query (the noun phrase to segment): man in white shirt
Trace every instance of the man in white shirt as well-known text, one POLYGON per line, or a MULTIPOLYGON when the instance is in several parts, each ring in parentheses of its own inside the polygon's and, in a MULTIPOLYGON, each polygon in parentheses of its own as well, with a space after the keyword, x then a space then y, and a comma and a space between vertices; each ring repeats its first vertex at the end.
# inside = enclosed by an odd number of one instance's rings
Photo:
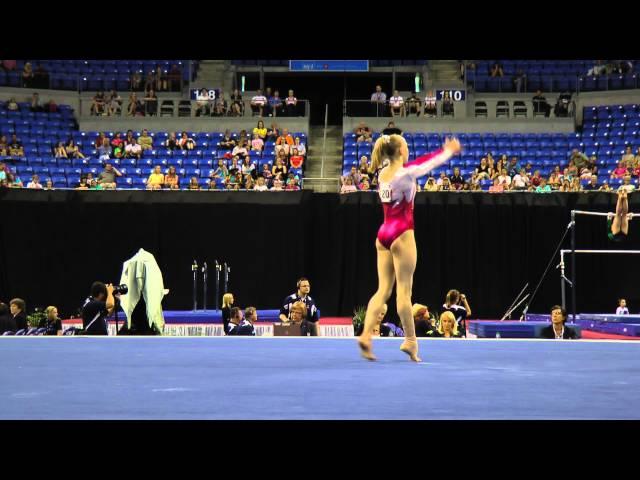
POLYGON ((433 91, 429 91, 425 97, 424 104, 424 117, 437 117, 437 97, 433 93, 433 91))
POLYGON ((515 175, 512 182, 513 186, 512 187, 513 190, 526 190, 528 187, 530 182, 528 177, 524 168, 521 168, 518 174, 515 175))
POLYGON ((405 117, 405 111, 404 100, 402 96, 400 96, 398 90, 394 90, 394 94, 389 100, 392 116, 399 115, 405 117))
POLYGON ((42 184, 40 184, 38 175, 33 175, 32 177, 32 181, 28 183, 27 188, 30 189, 41 189, 43 188, 42 184))
POLYGON ((258 114, 261 118, 263 115, 264 108, 267 102, 267 98, 263 94, 261 89, 257 89, 257 93, 251 100, 251 107, 254 114, 258 114))
POLYGON ((623 178, 623 182, 620 186, 618 190, 626 190, 628 194, 629 193, 633 192, 635 190, 635 186, 631 182, 631 176, 627 174, 623 178))
POLYGON ((374 116, 385 116, 386 94, 382 90, 381 85, 376 85, 376 91, 372 94, 371 98, 372 110, 374 116))

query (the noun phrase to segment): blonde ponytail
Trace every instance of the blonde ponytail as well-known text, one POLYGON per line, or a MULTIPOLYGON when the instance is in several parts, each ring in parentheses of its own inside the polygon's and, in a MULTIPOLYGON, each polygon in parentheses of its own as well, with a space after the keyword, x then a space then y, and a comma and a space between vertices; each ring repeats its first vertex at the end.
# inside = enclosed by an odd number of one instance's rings
POLYGON ((400 135, 394 134, 392 135, 382 135, 376 140, 371 156, 371 160, 370 173, 374 173, 385 166, 385 160, 392 160, 399 155, 401 143, 400 139, 402 138, 400 135))

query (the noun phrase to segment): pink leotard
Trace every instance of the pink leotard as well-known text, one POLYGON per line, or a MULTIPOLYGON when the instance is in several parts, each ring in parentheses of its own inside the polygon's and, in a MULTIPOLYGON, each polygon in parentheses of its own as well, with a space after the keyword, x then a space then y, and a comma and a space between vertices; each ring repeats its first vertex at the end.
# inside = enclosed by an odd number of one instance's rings
POLYGON ((407 163, 400 168, 389 183, 379 181, 379 194, 382 202, 384 214, 384 221, 378 232, 377 238, 385 248, 390 249, 393 242, 403 233, 414 228, 413 212, 416 189, 416 179, 426 174, 444 163, 451 157, 451 153, 443 149, 438 150, 407 163))

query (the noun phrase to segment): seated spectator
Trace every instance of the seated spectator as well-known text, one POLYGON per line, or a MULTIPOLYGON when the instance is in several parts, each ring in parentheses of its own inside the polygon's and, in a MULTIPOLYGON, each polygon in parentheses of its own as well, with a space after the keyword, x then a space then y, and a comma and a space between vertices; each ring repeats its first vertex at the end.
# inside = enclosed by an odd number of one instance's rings
POLYGON ((622 190, 626 190, 627 193, 632 193, 635 189, 635 185, 631 183, 631 175, 628 174, 623 177, 623 182, 618 189, 618 191, 622 190))
POLYGON ((363 176, 370 176, 370 171, 371 167, 368 161, 368 157, 364 155, 360 157, 360 162, 358 168, 358 172, 363 176))
POLYGON ((254 134, 253 141, 252 139, 251 146, 251 150, 253 151, 262 152, 264 147, 264 141, 260 138, 258 134, 254 134))
POLYGON ((361 182, 362 176, 362 175, 358 170, 356 166, 352 166, 349 173, 346 175, 341 177, 341 183, 344 184, 348 178, 351 178, 352 182, 353 185, 357 185, 361 182))
MULTIPOLYGON (((227 189, 233 189, 238 188, 242 181, 242 175, 240 167, 236 166, 237 165, 232 165, 229 169, 229 174, 227 177, 225 182, 227 189)), ((236 158, 233 159, 236 160, 236 158)))
POLYGON ((569 109, 570 109, 572 94, 566 91, 560 94, 557 100, 556 104, 554 108, 554 115, 559 118, 565 118, 569 116, 569 109))
POLYGON ((33 85, 34 75, 33 69, 31 63, 27 62, 24 66, 21 78, 22 78, 22 87, 27 88, 32 88, 33 85))
POLYGON ((141 101, 137 97, 136 93, 131 93, 129 98, 129 102, 127 108, 127 114, 130 116, 144 116, 144 109, 141 101))
POLYGON ((463 177, 461 176, 459 167, 454 167, 453 172, 453 173, 450 177, 450 182, 454 190, 462 190, 466 182, 465 181, 463 177))
POLYGON ((151 150, 153 149, 153 139, 152 137, 148 135, 148 131, 147 129, 143 129, 141 136, 139 137, 137 141, 140 146, 142 150, 142 151, 151 150))
POLYGON ((504 192, 504 188, 505 188, 504 184, 500 182, 498 178, 497 177, 493 179, 493 185, 487 190, 491 193, 500 193, 504 192))
POLYGON ((191 150, 195 149, 196 145, 195 141, 192 138, 188 137, 187 131, 183 131, 181 135, 181 137, 178 142, 179 147, 183 150, 191 150))
POLYGON ((579 176, 579 171, 573 160, 570 160, 568 165, 566 169, 565 167, 564 174, 564 178, 571 180, 575 177, 579 176))
POLYGON ((81 176, 80 181, 78 185, 75 189, 76 190, 89 190, 89 188, 86 177, 85 176, 81 176))
POLYGON ((381 117, 386 116, 386 100, 387 102, 386 93, 382 92, 382 88, 379 84, 375 88, 375 92, 371 96, 371 116, 381 117))
POLYGON ((368 191, 371 189, 370 184, 368 177, 363 177, 360 184, 359 183, 358 189, 362 191, 368 191))
POLYGON ((487 158, 482 156, 480 164, 475 170, 476 177, 477 181, 485 179, 491 179, 493 173, 487 162, 487 158))
POLYGON ((530 182, 528 177, 524 168, 521 168, 519 172, 513 177, 512 186, 512 190, 516 190, 521 191, 527 190, 530 182))
POLYGON ((253 129, 252 133, 255 139, 256 135, 264 142, 267 136, 267 130, 264 125, 264 123, 261 119, 257 122, 257 126, 253 128, 253 129))
POLYGON ((24 329, 28 329, 28 324, 26 316, 26 306, 25 301, 19 298, 15 298, 10 301, 9 305, 11 314, 16 326, 17 331, 24 329))
POLYGON ((287 184, 285 188, 285 190, 290 191, 296 191, 300 190, 300 188, 298 184, 298 179, 296 178, 292 178, 290 182, 287 182, 287 184))
POLYGON ((358 191, 355 185, 354 184, 353 178, 349 176, 344 181, 341 188, 340 193, 343 194, 356 192, 358 191))
POLYGON ((46 112, 51 113, 57 113, 58 111, 58 107, 56 103, 52 98, 47 104, 45 110, 46 112))
POLYGON ((106 106, 105 96, 103 91, 98 91, 94 97, 90 109, 90 114, 98 116, 106 114, 105 104, 106 106))
POLYGON ((14 319, 12 314, 10 313, 9 306, 2 302, 0 302, 0 335, 2 335, 6 332, 15 332, 18 330, 14 319))
POLYGON ((551 109, 551 107, 547 101, 545 96, 543 96, 541 90, 537 90, 536 95, 532 98, 533 106, 533 110, 534 114, 537 113, 544 113, 545 117, 549 117, 551 109))
POLYGON ((437 116, 437 98, 432 90, 430 90, 425 97, 424 104, 424 116, 428 118, 435 117, 437 116))
POLYGON ((570 162, 573 161, 573 162, 577 168, 577 169, 581 169, 588 165, 589 165, 589 159, 585 154, 581 152, 577 149, 573 149, 572 153, 570 157, 570 162))
POLYGON ((141 145, 136 142, 135 138, 132 138, 125 147, 125 158, 135 158, 140 159, 142 154, 142 149, 141 145))
POLYGON ((517 157, 513 156, 507 168, 508 175, 513 178, 520 170, 521 166, 518 162, 517 157))
POLYGON ((195 177, 191 177, 190 182, 188 188, 188 190, 193 191, 198 191, 201 189, 197 178, 195 177))
POLYGON ((304 144, 302 144, 299 137, 295 137, 295 142, 293 146, 294 147, 298 150, 298 154, 301 156, 306 156, 306 148, 304 144))
POLYGON ((32 189, 43 189, 43 187, 41 183, 38 175, 33 175, 32 177, 32 181, 27 184, 27 188, 32 189))
POLYGON ((450 311, 445 311, 441 314, 440 318, 438 330, 439 336, 445 338, 459 338, 464 334, 460 330, 456 321, 454 314, 450 311))
POLYGON ((246 307, 244 314, 244 318, 240 324, 237 330, 237 335, 246 336, 256 336, 255 325, 258 319, 256 307, 246 307))
POLYGON ((424 187, 424 191, 430 192, 434 192, 439 190, 438 185, 437 185, 434 177, 430 176, 427 180, 424 187))
POLYGON ((8 151, 9 147, 6 136, 2 135, 1 137, 0 135, 0 155, 2 156, 6 156, 8 151))
POLYGON ((40 102, 39 94, 37 93, 33 93, 31 101, 30 110, 32 112, 42 112, 45 110, 44 109, 40 102))
POLYGON ((502 77, 504 76, 503 69, 500 63, 499 62, 495 62, 491 67, 489 72, 491 77, 502 77))
POLYGON ((256 184, 253 188, 253 190, 258 191, 268 191, 268 188, 266 184, 265 177, 261 176, 257 178, 256 184))
POLYGON ((256 175, 255 168, 255 163, 252 163, 250 158, 249 156, 245 156, 242 162, 241 171, 243 176, 248 176, 255 177, 256 175))
POLYGON ((372 137, 369 133, 365 132, 362 135, 357 138, 357 143, 363 143, 367 142, 368 143, 372 143, 373 141, 372 137))
POLYGON ((107 114, 111 116, 116 115, 116 114, 121 115, 122 111, 122 99, 120 95, 114 90, 112 90, 107 100, 107 114))
POLYGON ((105 169, 99 175, 96 184, 106 189, 116 189, 116 178, 123 176, 121 172, 110 163, 105 163, 105 169))
POLYGON ((612 171, 610 178, 613 179, 620 179, 624 178, 624 176, 628 174, 628 170, 626 167, 625 163, 621 160, 618 164, 617 168, 612 171))
POLYGON ((271 124, 270 128, 267 129, 267 135, 265 141, 269 141, 270 140, 275 142, 280 135, 280 131, 275 122, 271 124))
POLYGON ((622 298, 618 300, 618 306, 616 310, 616 315, 629 315, 629 309, 627 308, 626 299, 622 298))
POLYGON ((411 91, 411 96, 407 98, 406 103, 406 115, 408 116, 415 112, 417 118, 420 116, 422 101, 417 95, 415 91, 411 91))
POLYGON ((442 184, 440 186, 439 190, 442 191, 451 191, 452 189, 450 178, 445 176, 442 180, 442 184))
POLYGON ((0 161, 0 181, 6 181, 7 175, 7 167, 5 163, 0 161))
POLYGON ((233 116, 243 116, 244 112, 244 103, 242 99, 242 95, 240 93, 238 89, 235 89, 233 93, 230 97, 231 100, 230 111, 233 116))
POLYGON ((17 65, 17 61, 15 60, 2 60, 2 67, 6 73, 11 72, 12 72, 16 70, 17 65))
POLYGON ((237 146, 233 148, 232 153, 233 156, 237 156, 241 159, 243 159, 248 155, 248 151, 246 141, 242 140, 237 146))
POLYGON ((285 100, 285 108, 286 116, 293 117, 297 115, 297 105, 298 101, 294 94, 294 90, 289 90, 288 95, 285 100))
POLYGON ((16 98, 10 98, 6 105, 7 110, 12 111, 16 111, 20 108, 19 107, 15 99, 16 98))
POLYGON ((149 176, 146 183, 146 188, 149 190, 161 190, 164 186, 165 181, 165 177, 162 173, 160 165, 155 165, 153 172, 149 176))
POLYGON ((393 95, 389 100, 389 104, 392 116, 396 116, 398 115, 404 117, 405 115, 405 109, 404 100, 402 96, 400 96, 398 90, 394 90, 393 95))
POLYGON ((214 179, 218 178, 224 180, 228 175, 228 171, 223 159, 219 159, 218 162, 216 169, 212 171, 210 177, 214 179))
POLYGON ((279 96, 279 91, 275 90, 273 96, 268 99, 268 101, 271 113, 274 117, 283 114, 284 112, 282 99, 279 96))
POLYGON ((60 319, 58 316, 58 309, 54 306, 49 306, 44 310, 47 316, 46 321, 46 335, 53 336, 59 336, 63 334, 62 324, 60 319))
POLYGON ((354 130, 356 137, 357 142, 363 135, 368 134, 368 136, 371 136, 372 134, 371 128, 367 126, 364 121, 361 121, 358 126, 354 130))
POLYGON ((156 72, 153 70, 149 70, 146 75, 145 80, 144 89, 145 93, 154 88, 155 88, 156 82, 156 72))
POLYGON ((276 158, 276 164, 275 162, 272 168, 271 166, 271 174, 275 177, 277 177, 280 173, 283 176, 287 174, 287 167, 283 162, 281 157, 277 157, 279 158, 276 158))
POLYGON ((144 100, 145 110, 145 114, 151 116, 157 116, 158 100, 156 93, 152 87, 145 95, 144 100))
POLYGON ((575 330, 565 325, 567 317, 567 313, 565 309, 558 305, 551 307, 551 325, 541 330, 541 338, 550 339, 577 339, 578 337, 575 330))
POLYGON ((412 314, 414 322, 416 335, 418 337, 439 337, 440 335, 437 329, 435 318, 429 311, 427 306, 415 303, 412 308, 412 314))
POLYGON ((11 142, 9 144, 9 155, 15 157, 24 157, 24 150, 22 144, 17 138, 16 134, 12 134, 11 142))
POLYGON ((599 188, 597 175, 591 175, 589 183, 583 186, 583 190, 586 191, 597 191, 599 188))
POLYGON ((571 184, 570 180, 566 179, 564 179, 561 185, 558 190, 558 191, 563 192, 568 192, 572 191, 571 184))
POLYGON ((282 191, 284 190, 283 183, 284 185, 283 179, 283 175, 281 174, 277 174, 279 175, 274 176, 273 185, 270 189, 272 191, 282 191))
POLYGON ((94 178, 92 173, 91 172, 87 172, 89 173, 86 173, 86 182, 88 186, 94 178))
MULTIPOLYGON (((68 158, 64 144, 60 141, 61 142, 58 142, 54 148, 54 157, 57 158, 68 158)), ((110 153, 111 149, 109 146, 109 151, 110 153)))
POLYGON ((282 149, 288 157, 290 151, 290 147, 294 144, 294 138, 289 134, 288 129, 284 128, 281 135, 277 138, 275 149, 277 155, 282 149))
POLYGON ((210 115, 211 110, 210 103, 210 98, 208 90, 206 88, 202 88, 196 97, 196 103, 195 116, 199 117, 203 115, 210 115))
POLYGON ((252 176, 250 175, 243 175, 243 179, 242 181, 241 188, 242 188, 246 190, 253 190, 254 186, 255 186, 255 182, 252 176))
POLYGON ((539 170, 536 170, 533 175, 530 179, 530 183, 531 187, 536 188, 541 185, 542 179, 541 174, 539 170))
POLYGON ((133 132, 130 128, 126 133, 126 137, 123 143, 124 143, 125 147, 134 137, 133 136, 133 132))
POLYGON ((53 183, 51 179, 47 179, 46 181, 44 190, 54 190, 53 183))
POLYGON ((263 117, 264 110, 267 103, 267 98, 262 94, 262 90, 258 89, 256 95, 252 98, 250 103, 253 114, 258 116, 263 117))
POLYGON ((448 114, 454 115, 454 105, 453 100, 452 100, 448 91, 445 91, 442 100, 442 114, 445 115, 450 115, 448 114))
POLYGON ((132 76, 130 80, 131 90, 136 91, 142 90, 141 89, 142 79, 141 75, 139 71, 135 71, 132 76))
POLYGON ((513 82, 515 89, 517 93, 521 93, 523 89, 523 88, 526 84, 527 76, 525 72, 520 68, 519 68, 513 78, 513 82))
POLYGON ((540 179, 540 184, 536 187, 535 192, 538 193, 550 193, 552 192, 551 188, 547 183, 546 179, 544 177, 540 179))
POLYGON ((403 133, 401 129, 397 127, 393 121, 390 121, 385 129, 383 129, 382 134, 385 135, 391 135, 395 134, 399 135, 403 135, 403 133))
POLYGON ((236 170, 234 171, 240 172, 241 170, 241 161, 238 156, 234 156, 231 160, 231 163, 229 167, 229 171, 236 170))
POLYGON ((79 149, 77 145, 75 145, 75 143, 73 139, 69 139, 69 140, 65 148, 67 154, 67 158, 77 158, 84 159, 85 157, 79 149))
POLYGON ((631 146, 627 146, 625 150, 625 154, 623 155, 621 159, 621 163, 627 168, 629 168, 633 169, 634 167, 635 157, 633 153, 632 152, 632 148, 631 146))
POLYGON ((505 189, 509 189, 509 188, 511 184, 511 178, 508 174, 506 169, 502 169, 499 176, 497 178, 499 182, 499 183, 503 184, 505 189))
MULTIPOLYGON (((104 161, 109 160, 112 153, 112 149, 109 142, 109 138, 103 138, 102 143, 97 149, 100 161, 104 161)), ((67 154, 63 147, 64 154, 67 154)), ((58 144, 61 145, 61 142, 58 144)), ((57 152, 56 155, 57 157, 57 152)))
POLYGON ((222 140, 220 141, 219 146, 222 149, 226 149, 230 150, 234 148, 236 146, 236 142, 231 136, 230 130, 226 129, 222 140))
POLYGON ((18 175, 13 172, 9 171, 7 171, 6 176, 6 181, 9 188, 22 188, 24 187, 23 183, 21 179, 18 175))
POLYGON ((226 327, 226 332, 225 330, 226 335, 240 335, 241 324, 243 323, 243 314, 242 310, 238 307, 232 307, 230 310, 230 315, 229 322, 226 327))
POLYGON ((294 168, 302 168, 304 163, 304 157, 300 155, 295 147, 293 147, 292 150, 291 157, 289 158, 290 166, 294 168))

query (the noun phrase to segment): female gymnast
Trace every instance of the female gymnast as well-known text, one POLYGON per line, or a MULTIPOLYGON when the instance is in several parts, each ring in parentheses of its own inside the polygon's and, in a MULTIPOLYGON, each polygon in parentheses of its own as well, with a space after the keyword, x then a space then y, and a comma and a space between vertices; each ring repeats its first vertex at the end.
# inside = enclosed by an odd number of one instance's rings
POLYGON ((458 139, 448 139, 441 149, 407 163, 409 155, 407 143, 401 135, 382 135, 375 143, 371 158, 371 171, 376 171, 384 162, 385 166, 379 173, 379 194, 383 205, 384 221, 378 232, 376 242, 379 285, 377 290, 368 303, 363 332, 357 340, 363 357, 369 360, 377 359, 372 352, 372 332, 383 307, 390 296, 395 282, 397 308, 405 333, 405 340, 400 347, 401 351, 407 353, 412 361, 419 362, 418 349, 412 312, 412 303, 411 299, 413 275, 416 265, 417 256, 414 232, 413 206, 416 189, 416 179, 445 163, 449 158, 462 150, 458 139))
POLYGON ((618 196, 615 214, 612 214, 607 217, 608 231, 608 236, 611 241, 621 241, 625 239, 628 233, 629 221, 633 218, 633 214, 628 213, 628 198, 627 200, 628 193, 626 189, 622 188, 618 190, 618 196))

